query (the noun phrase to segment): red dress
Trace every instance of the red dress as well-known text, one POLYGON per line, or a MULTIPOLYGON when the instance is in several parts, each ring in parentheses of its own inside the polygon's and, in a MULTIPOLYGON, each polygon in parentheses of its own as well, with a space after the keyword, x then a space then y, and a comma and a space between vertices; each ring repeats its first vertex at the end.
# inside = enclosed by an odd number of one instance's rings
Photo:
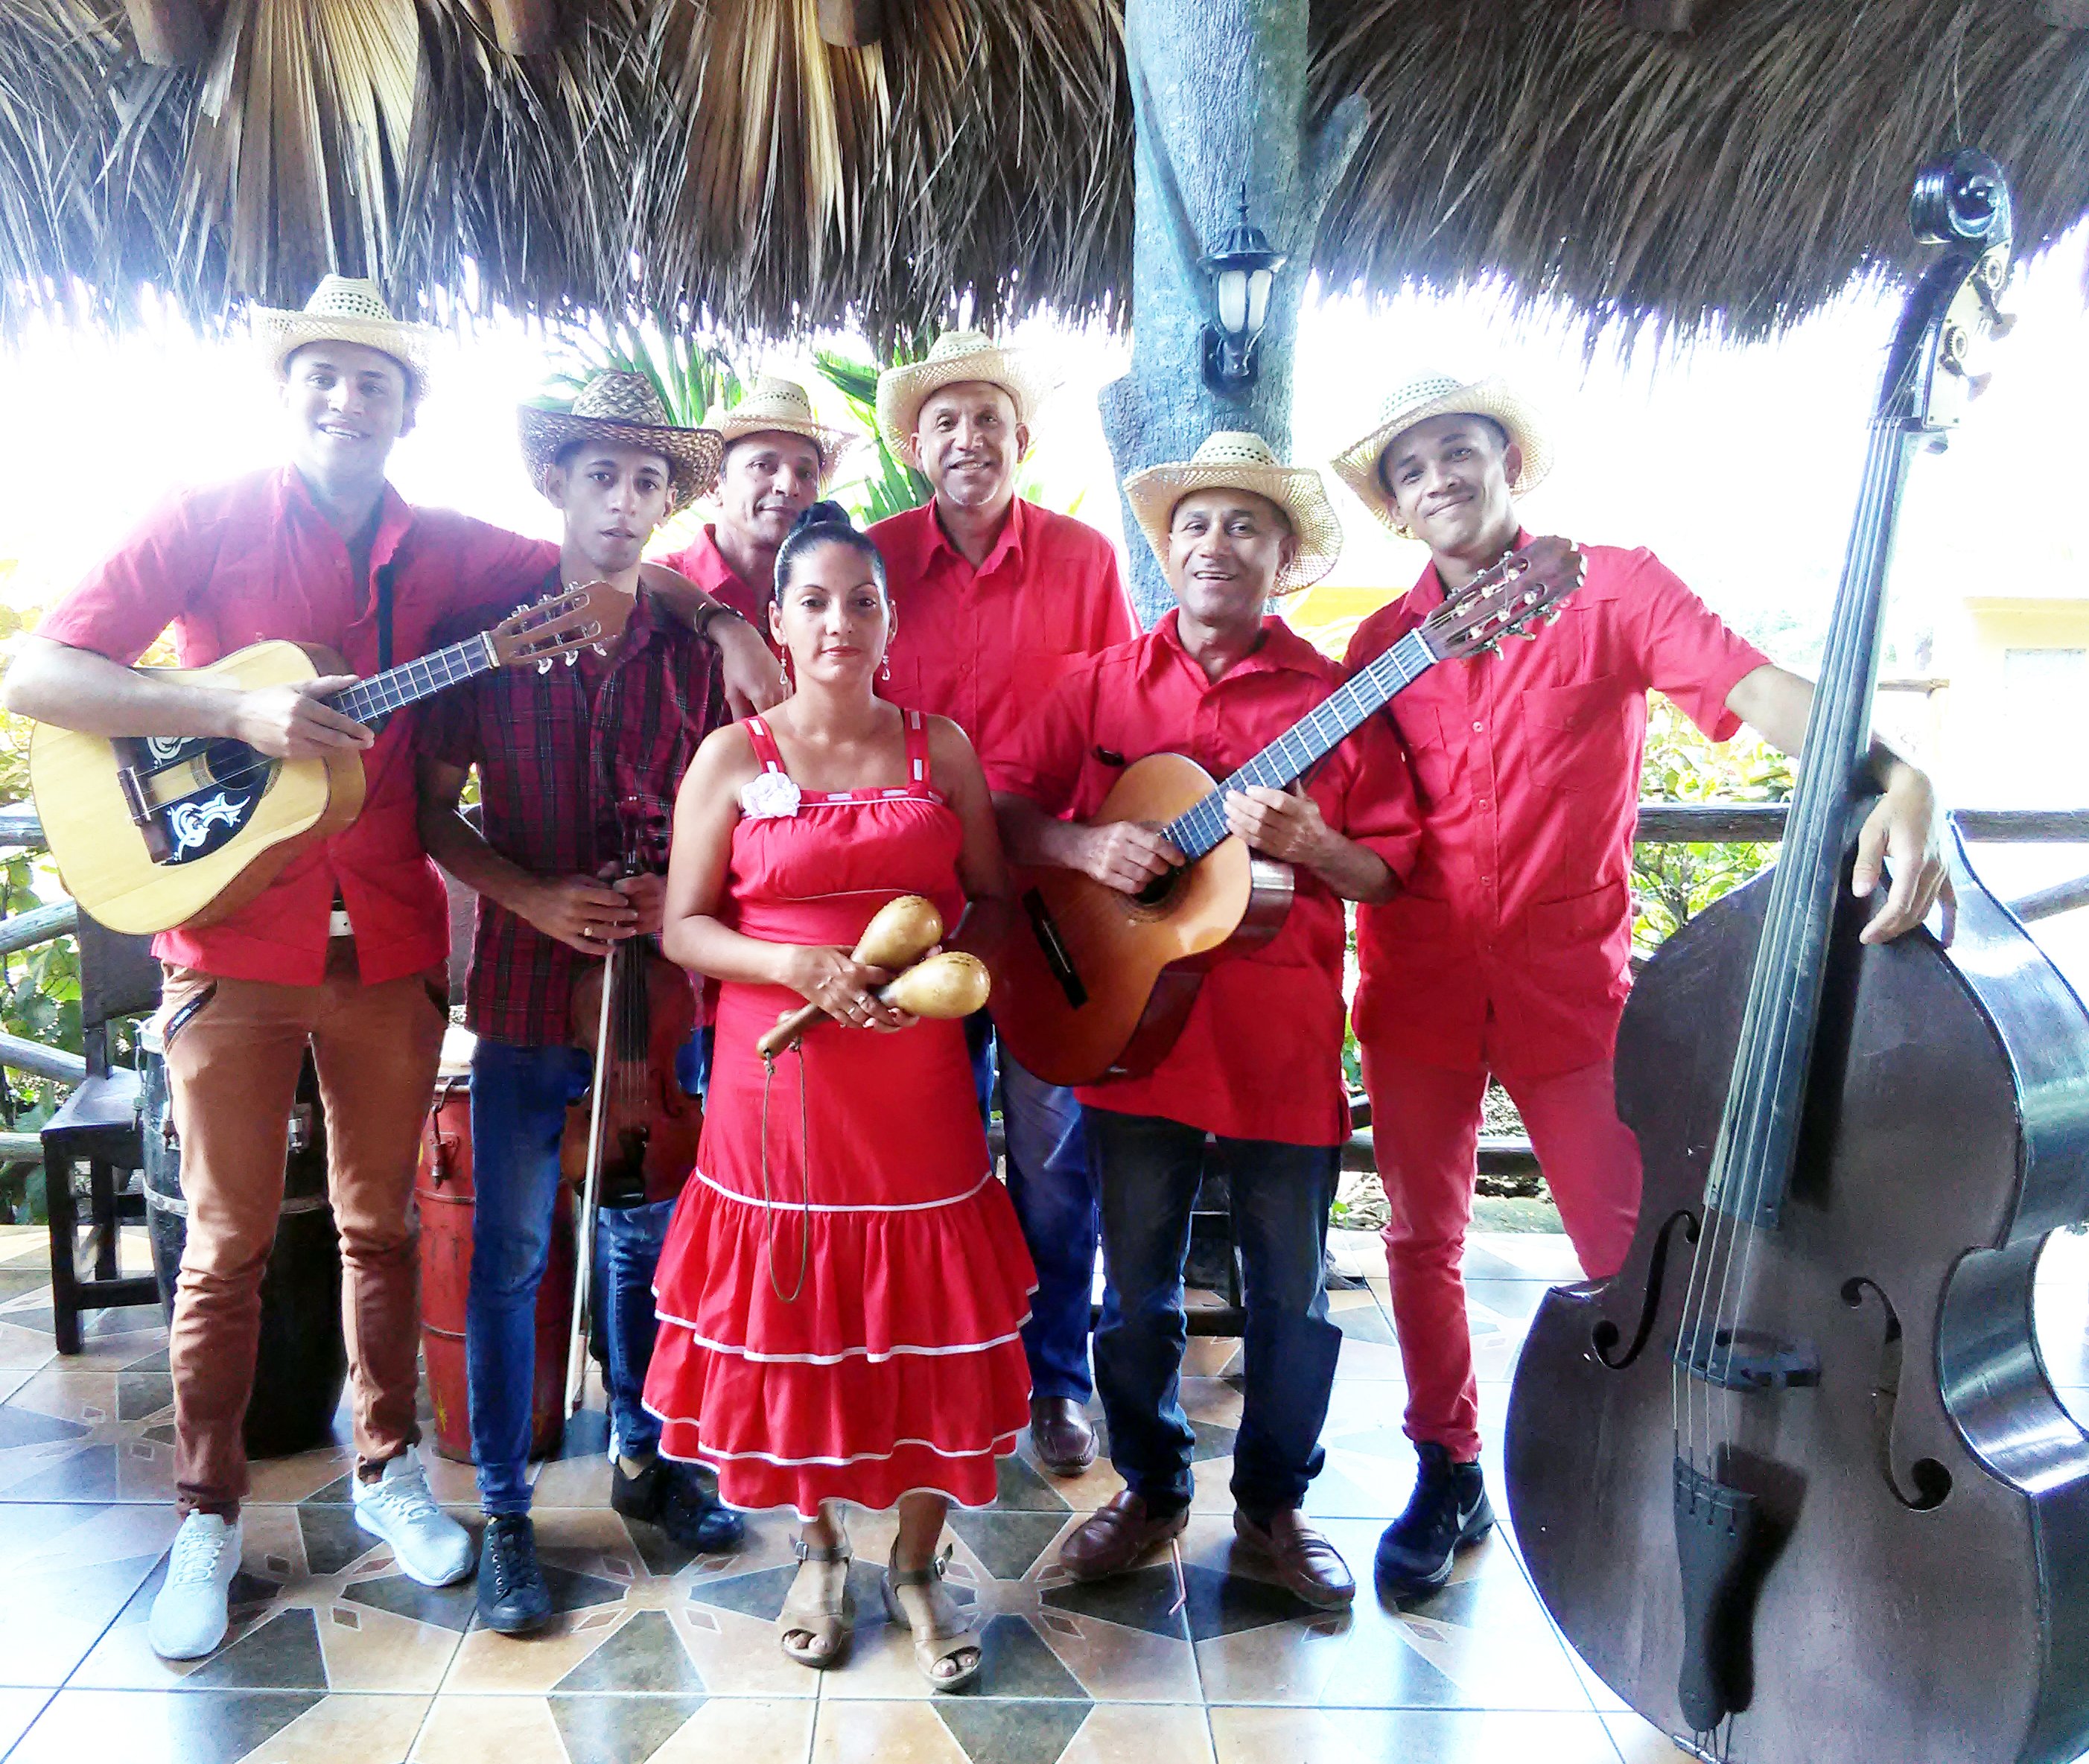
MULTIPOLYGON (((712 1071, 697 1165, 679 1205, 655 1276, 658 1334, 644 1399, 663 1424, 663 1451, 715 1468, 724 1501, 743 1509, 790 1506, 807 1518, 828 1498, 882 1509, 911 1490, 939 1492, 966 1505, 989 1505, 997 1495, 996 1461, 1028 1422, 1029 1379, 1020 1333, 1036 1278, 1012 1206, 990 1166, 961 1023, 935 1021, 884 1034, 823 1020, 777 1062, 766 1098, 766 1169, 763 1154, 765 1072, 754 1043, 800 997, 786 988, 729 983, 720 987, 712 1071)), ((961 910, 959 818, 932 786, 922 717, 907 713, 907 786, 842 793, 797 792, 760 719, 744 724, 765 771, 747 790, 732 841, 721 921, 762 940, 851 947, 877 910, 901 893, 927 895, 952 924, 961 910)))

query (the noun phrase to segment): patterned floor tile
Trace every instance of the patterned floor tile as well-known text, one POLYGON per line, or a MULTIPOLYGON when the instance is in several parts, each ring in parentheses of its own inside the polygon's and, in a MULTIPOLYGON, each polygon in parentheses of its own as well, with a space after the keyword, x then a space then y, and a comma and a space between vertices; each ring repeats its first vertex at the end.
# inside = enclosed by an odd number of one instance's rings
MULTIPOLYGON (((82 1760, 120 1760, 125 1764, 235 1764, 254 1756, 323 1701, 320 1693, 228 1689, 200 1693, 67 1689, 56 1696, 10 1756, 10 1764, 82 1764, 82 1760)), ((381 1751, 353 1763, 389 1764, 381 1751)), ((305 1753, 316 1763, 320 1753, 305 1753)))
POLYGON ((1208 1715, 1200 1705, 1186 1706, 1100 1705, 1093 1709, 1057 1760, 1057 1764, 1215 1764, 1208 1715))
POLYGON ((172 1509, 142 1505, 0 1504, 0 1573, 4 1573, 6 1593, 0 1601, 0 1684, 55 1686, 63 1683, 152 1572, 177 1528, 172 1509))
POLYGON ((498 1696, 447 1693, 437 1699, 410 1757, 418 1764, 804 1764, 811 1749, 815 1704, 744 1698, 654 1695, 498 1696))
MULTIPOLYGON (((105 1689, 242 1689, 428 1694, 441 1685, 470 1616, 470 1588, 422 1589, 399 1574, 388 1546, 354 1531, 351 1518, 285 1505, 250 1504, 242 1511, 242 1566, 231 1592, 232 1625, 224 1646, 202 1662, 168 1663, 153 1655, 146 1636, 151 1604, 165 1576, 163 1557, 79 1667, 72 1684, 105 1689)), ((161 1511, 171 1534, 174 1513, 161 1511)))
POLYGON ((126 1373, 115 1367, 86 1368, 70 1361, 52 1361, 28 1379, 0 1410, 7 1424, 0 1434, 0 1501, 171 1501, 174 1492, 172 1445, 144 1436, 144 1420, 122 1417, 121 1399, 126 1373))
POLYGON ((1600 1719, 1590 1714, 1528 1714, 1336 1710, 1311 1711, 1213 1706, 1210 1719, 1219 1764, 1616 1764, 1616 1755, 1600 1719))

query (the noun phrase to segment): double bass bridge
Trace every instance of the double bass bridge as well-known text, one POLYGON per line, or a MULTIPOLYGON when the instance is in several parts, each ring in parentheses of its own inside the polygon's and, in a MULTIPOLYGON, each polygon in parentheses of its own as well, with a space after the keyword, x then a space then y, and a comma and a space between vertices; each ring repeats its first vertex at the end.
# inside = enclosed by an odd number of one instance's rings
POLYGON ((1673 1357, 1692 1377, 1718 1388, 1743 1393, 1813 1387, 1820 1383, 1821 1355, 1812 1342, 1757 1329, 1722 1326, 1708 1332, 1688 1332, 1678 1342, 1673 1357))

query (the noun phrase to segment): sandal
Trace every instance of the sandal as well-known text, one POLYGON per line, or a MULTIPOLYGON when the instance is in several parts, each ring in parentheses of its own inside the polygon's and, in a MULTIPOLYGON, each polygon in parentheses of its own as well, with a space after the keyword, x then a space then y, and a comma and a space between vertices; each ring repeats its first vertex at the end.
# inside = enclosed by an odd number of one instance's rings
POLYGON ((841 1664, 854 1632, 855 1601, 847 1581, 852 1552, 846 1539, 832 1547, 813 1548, 801 1536, 793 1540, 793 1550, 800 1567, 777 1619, 780 1646, 787 1659, 813 1670, 826 1670, 841 1664), (839 1575, 830 1573, 815 1577, 817 1591, 812 1597, 801 1595, 808 1563, 840 1568, 839 1575))
POLYGON ((942 1586, 954 1548, 946 1544, 941 1555, 923 1569, 899 1570, 890 1561, 881 1587, 889 1621, 911 1631, 917 1668, 934 1689, 959 1690, 976 1679, 984 1662, 978 1640, 971 1635, 970 1621, 942 1586))

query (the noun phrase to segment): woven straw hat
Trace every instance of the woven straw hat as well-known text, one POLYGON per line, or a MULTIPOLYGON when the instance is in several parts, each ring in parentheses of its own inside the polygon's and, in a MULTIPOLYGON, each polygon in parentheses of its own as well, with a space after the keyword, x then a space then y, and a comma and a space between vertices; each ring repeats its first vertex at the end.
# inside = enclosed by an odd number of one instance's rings
POLYGON ((1059 380, 1031 349, 999 348, 984 332, 959 330, 938 337, 924 361, 886 370, 879 375, 876 411, 879 429, 889 448, 903 458, 907 443, 916 430, 921 406, 933 393, 947 385, 978 381, 995 384, 1007 391, 1015 406, 1019 422, 1027 424, 1059 380))
POLYGON ((724 447, 753 434, 780 432, 799 435, 813 442, 821 456, 820 491, 824 496, 839 461, 860 438, 852 431, 821 424, 814 418, 809 394, 802 384, 779 376, 757 376, 736 405, 713 411, 706 418, 706 426, 719 434, 724 447))
POLYGON ((1377 423, 1362 438, 1332 460, 1333 469, 1386 526, 1405 538, 1413 536, 1401 522, 1379 468, 1387 449, 1402 432, 1423 422, 1450 414, 1478 414, 1498 422, 1523 456, 1521 470, 1508 488, 1518 498, 1535 489, 1553 465, 1551 447, 1530 407, 1499 376, 1464 383, 1444 374, 1430 374, 1411 380, 1388 398, 1377 423))
POLYGON ((288 357, 301 346, 323 340, 342 340, 373 348, 395 358, 408 372, 410 396, 418 397, 427 391, 429 343, 439 334, 431 328, 394 319, 375 280, 328 275, 324 276, 302 310, 256 307, 251 316, 254 334, 272 370, 280 378, 286 376, 288 357))
POLYGON ((671 463, 671 491, 667 515, 675 515, 715 485, 723 447, 720 436, 710 428, 687 428, 672 425, 658 391, 644 375, 607 370, 594 375, 582 387, 568 412, 525 405, 518 411, 521 445, 530 480, 541 493, 549 495, 549 474, 562 451, 578 440, 603 439, 657 452, 671 463))
POLYGON ((1259 434, 1218 430, 1203 443, 1190 461, 1161 464, 1139 471, 1125 480, 1124 490, 1135 517, 1165 571, 1168 562, 1168 539, 1173 510, 1185 495, 1200 490, 1221 487, 1246 490, 1263 496, 1282 509, 1290 522, 1298 544, 1293 560, 1278 572, 1274 593, 1288 595, 1324 577, 1340 556, 1342 542, 1340 525, 1316 468, 1282 465, 1259 434))

